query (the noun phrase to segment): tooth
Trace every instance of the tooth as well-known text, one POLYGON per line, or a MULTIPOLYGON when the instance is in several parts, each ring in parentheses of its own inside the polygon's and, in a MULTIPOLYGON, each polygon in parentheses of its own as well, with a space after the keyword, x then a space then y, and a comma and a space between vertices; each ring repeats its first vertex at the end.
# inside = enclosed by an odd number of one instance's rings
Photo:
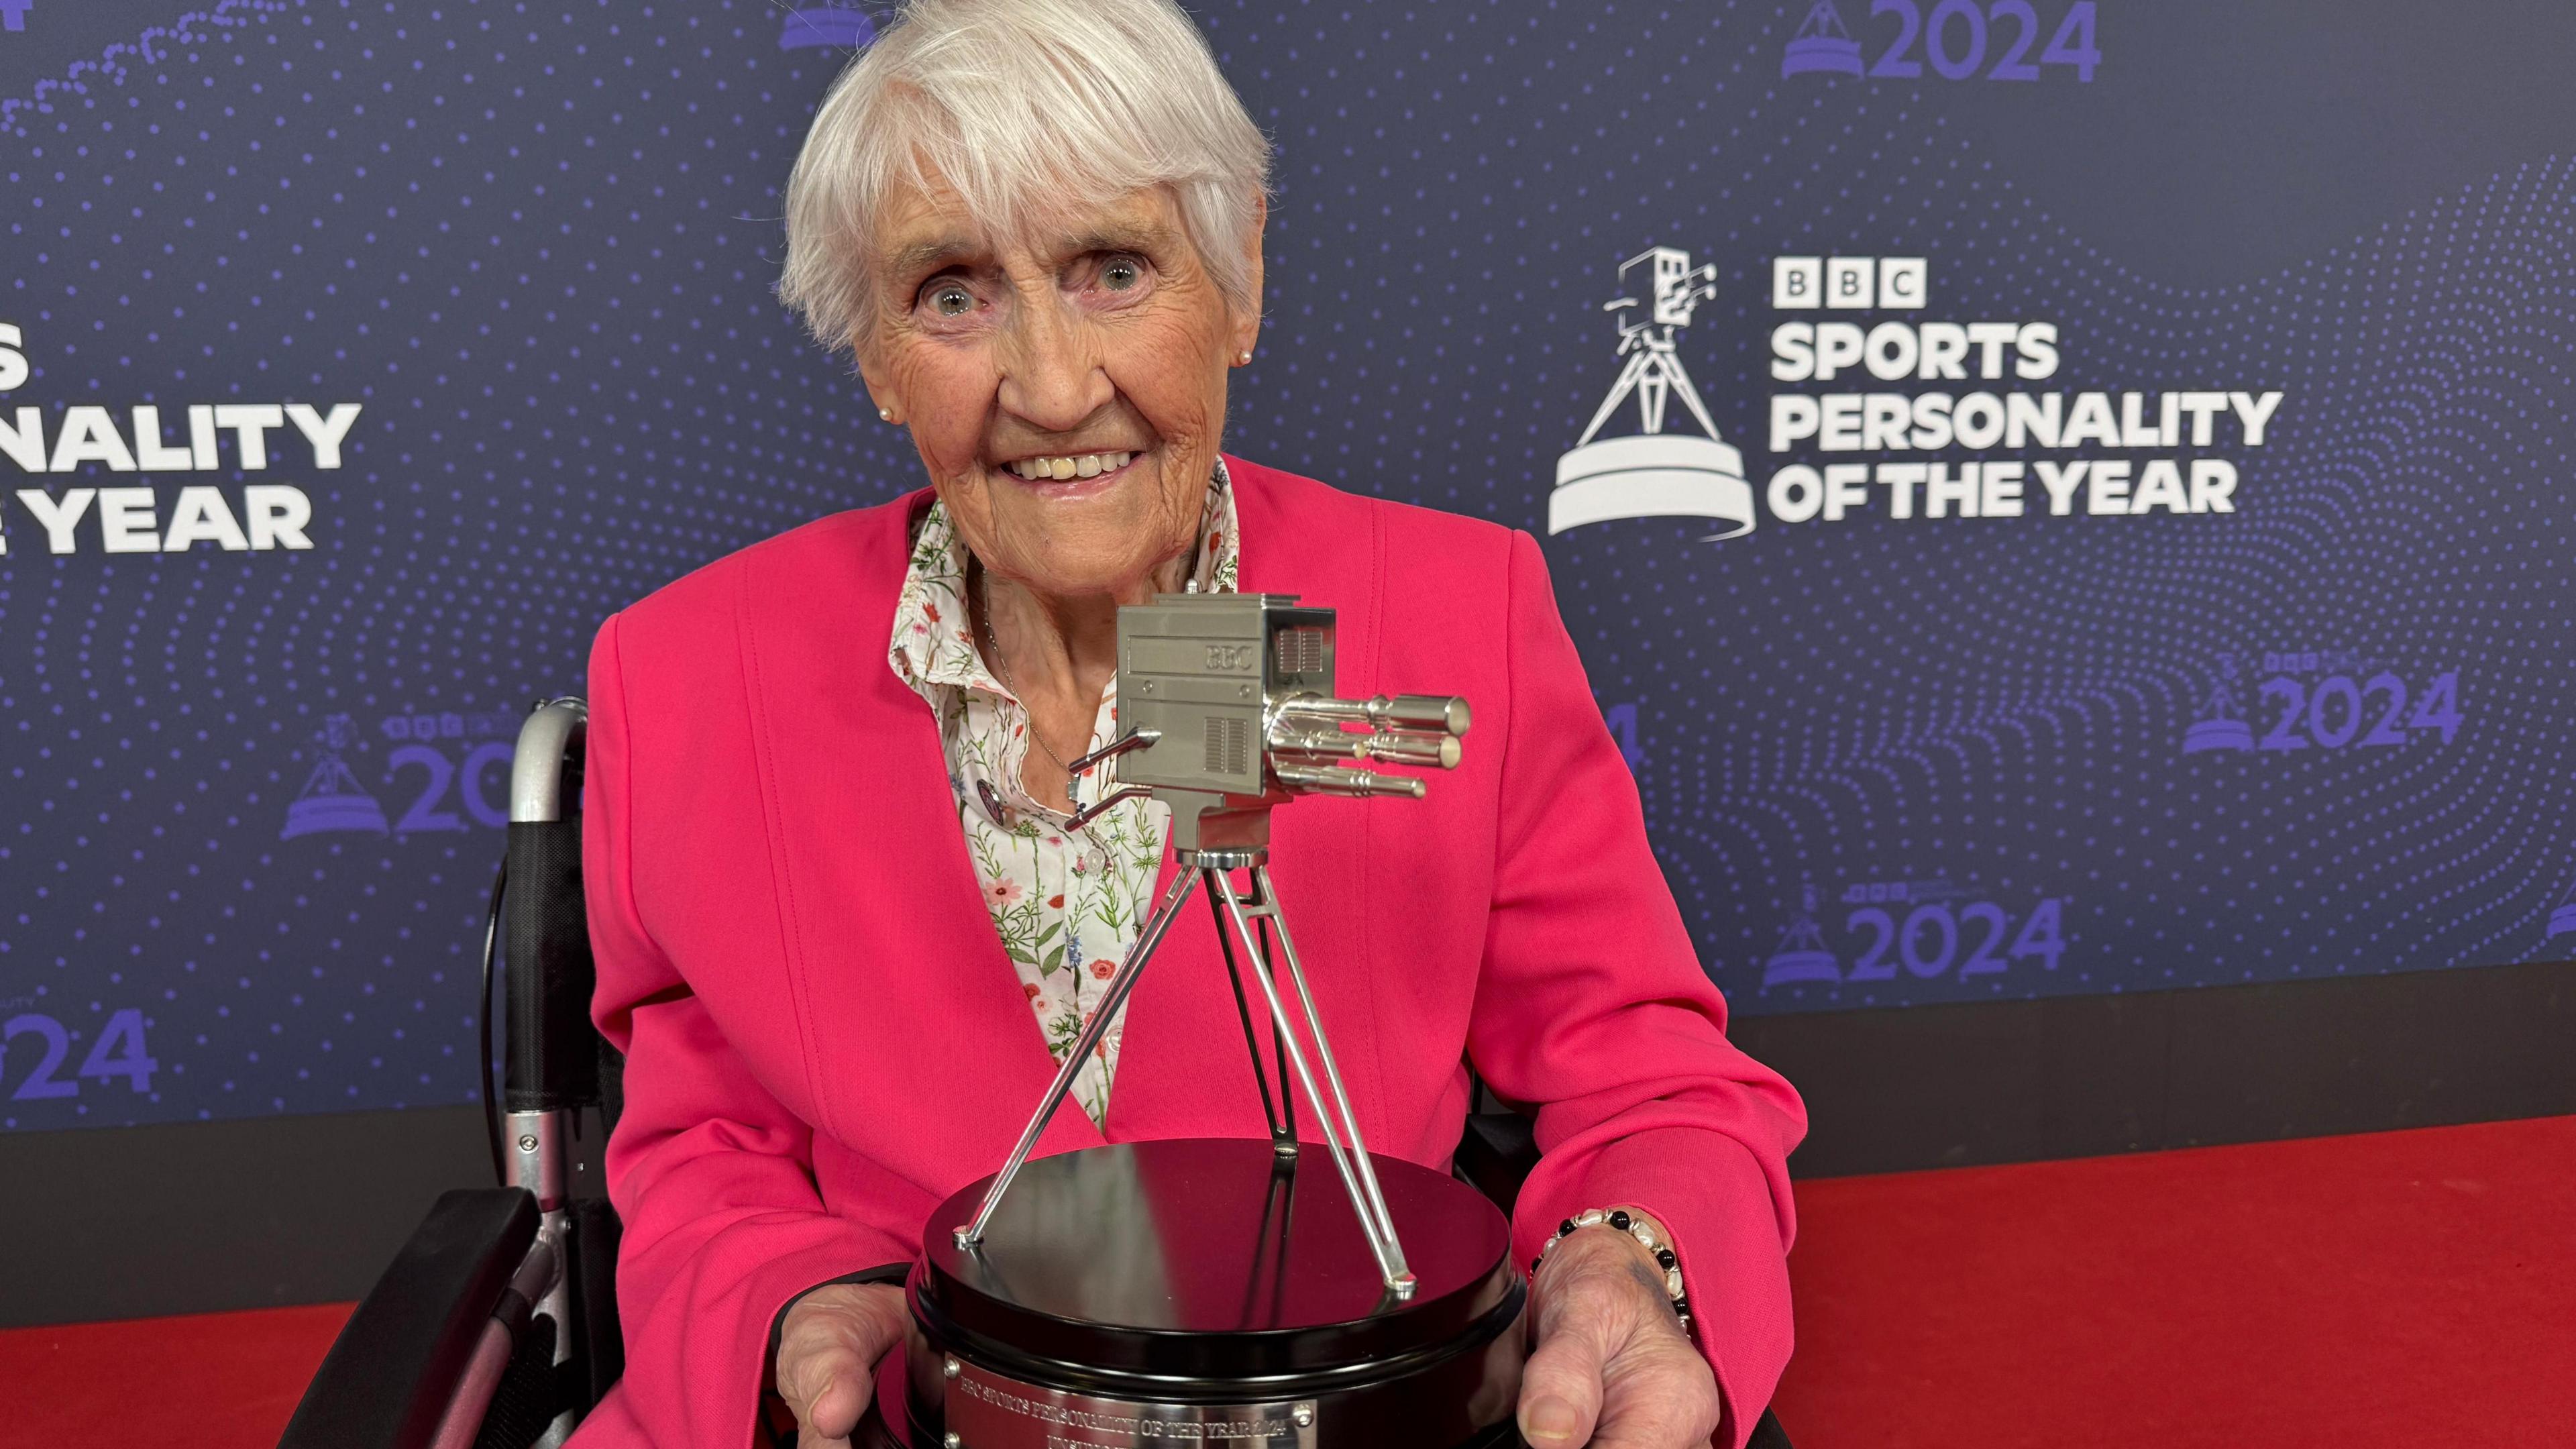
POLYGON ((1119 452, 1111 455, 1112 460, 1109 466, 1112 470, 1125 467, 1132 460, 1133 454, 1129 452, 1119 452))
POLYGON ((1076 467, 1078 476, 1086 479, 1096 477, 1102 470, 1099 455, 1085 455, 1077 461, 1076 467))
POLYGON ((1056 481, 1069 480, 1074 476, 1075 466, 1071 457, 1057 457, 1052 460, 1052 476, 1056 481))

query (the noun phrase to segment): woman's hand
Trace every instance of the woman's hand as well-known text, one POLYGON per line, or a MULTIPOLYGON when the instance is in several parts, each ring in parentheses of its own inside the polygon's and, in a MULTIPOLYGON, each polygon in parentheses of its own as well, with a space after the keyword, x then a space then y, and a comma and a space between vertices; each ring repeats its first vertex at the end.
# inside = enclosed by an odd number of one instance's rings
POLYGON ((799 1449, 843 1449, 873 1397, 877 1361, 906 1336, 908 1317, 902 1288, 889 1285, 826 1285, 807 1294, 786 1313, 773 1368, 775 1390, 797 1419, 799 1449))
POLYGON ((1723 1405, 1710 1367, 1682 1330, 1665 1289, 1663 1270, 1630 1234, 1603 1226, 1580 1228, 1548 1248, 1534 1284, 1536 1347, 1524 1370, 1518 1416, 1521 1433, 1535 1449, 1703 1449, 1719 1426, 1723 1405))

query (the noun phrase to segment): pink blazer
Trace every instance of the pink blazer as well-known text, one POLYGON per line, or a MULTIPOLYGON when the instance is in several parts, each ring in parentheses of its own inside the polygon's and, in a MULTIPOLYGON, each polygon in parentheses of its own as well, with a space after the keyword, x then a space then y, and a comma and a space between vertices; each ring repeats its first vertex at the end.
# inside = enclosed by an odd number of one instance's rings
MULTIPOLYGON (((577 1442, 686 1449, 751 1443, 774 1318, 805 1288, 914 1255, 925 1218, 944 1196, 997 1168, 1055 1070, 979 895, 929 708, 888 669, 886 643, 923 494, 818 521, 704 567, 606 621, 592 653, 585 843, 598 1027, 627 1054, 625 1113, 606 1152, 611 1193, 625 1225, 618 1284, 628 1369, 577 1442)), ((1521 1194, 1513 1243, 1525 1263, 1561 1218, 1588 1206, 1637 1203, 1675 1234, 1700 1337, 1730 1406, 1724 1440, 1740 1446, 1791 1353, 1789 1152, 1805 1130, 1802 1104, 1784 1081, 1727 1043, 1724 1002, 1703 972, 1647 842, 1635 786, 1604 727, 1533 539, 1492 524, 1356 496, 1231 458, 1242 536, 1241 586, 1337 607, 1341 692, 1459 692, 1476 710, 1462 768, 1434 780, 1426 801, 1303 799, 1276 817, 1273 868, 1371 1149, 1438 1167, 1460 1140, 1471 1062, 1500 1096, 1534 1106, 1543 1159, 1521 1194)), ((1132 996, 1106 1139, 1266 1135, 1233 1001, 1206 918, 1186 916, 1132 996)), ((1039 1155, 1103 1142, 1084 1113, 1057 1113, 1039 1155)))

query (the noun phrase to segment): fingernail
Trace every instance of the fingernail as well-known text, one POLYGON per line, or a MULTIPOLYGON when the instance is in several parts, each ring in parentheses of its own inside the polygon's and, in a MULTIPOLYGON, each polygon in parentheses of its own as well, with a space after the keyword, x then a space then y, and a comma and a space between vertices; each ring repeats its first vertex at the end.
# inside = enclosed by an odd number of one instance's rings
POLYGON ((1523 1414, 1522 1427, 1524 1435, 1531 1440, 1560 1443, 1570 1439, 1575 1431, 1577 1416, 1574 1407, 1563 1399, 1550 1396, 1537 1401, 1523 1414))

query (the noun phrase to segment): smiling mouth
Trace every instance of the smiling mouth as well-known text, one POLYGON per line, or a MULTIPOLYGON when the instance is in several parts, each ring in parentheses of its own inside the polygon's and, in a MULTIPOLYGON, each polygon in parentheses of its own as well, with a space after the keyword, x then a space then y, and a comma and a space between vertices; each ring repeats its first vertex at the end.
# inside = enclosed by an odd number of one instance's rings
POLYGON ((1004 470, 1028 481, 1063 481, 1094 478, 1124 468, 1137 454, 1131 450, 1073 455, 1040 456, 1015 460, 1001 465, 1004 470))

